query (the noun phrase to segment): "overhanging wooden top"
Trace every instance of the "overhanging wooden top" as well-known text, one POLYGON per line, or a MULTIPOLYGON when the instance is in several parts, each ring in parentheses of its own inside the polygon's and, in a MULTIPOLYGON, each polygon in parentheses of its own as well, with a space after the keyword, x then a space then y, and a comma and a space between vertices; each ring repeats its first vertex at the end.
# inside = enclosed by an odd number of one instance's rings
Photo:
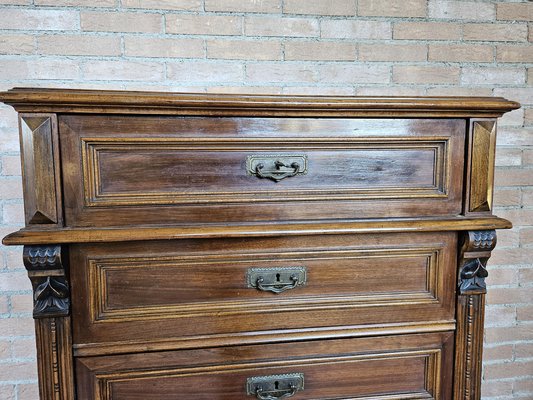
POLYGON ((181 239, 278 236, 344 234, 411 232, 451 231, 474 230, 509 229, 513 226, 509 221, 498 217, 491 216, 480 218, 457 217, 441 218, 409 218, 356 220, 348 221, 273 224, 239 225, 167 226, 145 226, 118 228, 69 228, 51 229, 25 228, 6 236, 3 240, 3 245, 28 245, 51 244, 89 243, 128 241, 181 239))
POLYGON ((20 112, 88 113, 131 114, 237 116, 287 116, 361 117, 497 117, 509 111, 519 108, 521 104, 498 97, 365 97, 250 95, 216 94, 197 94, 148 92, 57 89, 27 88, 16 88, 0 93, 0 101, 10 105, 20 112))

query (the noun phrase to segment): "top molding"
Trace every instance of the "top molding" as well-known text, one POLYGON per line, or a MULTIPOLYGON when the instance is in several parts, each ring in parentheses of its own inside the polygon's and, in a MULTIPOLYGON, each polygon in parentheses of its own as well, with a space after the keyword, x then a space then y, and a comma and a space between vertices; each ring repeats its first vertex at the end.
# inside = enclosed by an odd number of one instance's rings
POLYGON ((458 118, 479 117, 498 117, 506 112, 520 108, 520 104, 500 97, 370 97, 304 96, 209 94, 87 90, 47 89, 37 88, 14 88, 5 92, 0 92, 0 101, 12 106, 19 112, 38 113, 86 113, 135 114, 207 116, 247 116, 314 117, 454 117, 458 118))

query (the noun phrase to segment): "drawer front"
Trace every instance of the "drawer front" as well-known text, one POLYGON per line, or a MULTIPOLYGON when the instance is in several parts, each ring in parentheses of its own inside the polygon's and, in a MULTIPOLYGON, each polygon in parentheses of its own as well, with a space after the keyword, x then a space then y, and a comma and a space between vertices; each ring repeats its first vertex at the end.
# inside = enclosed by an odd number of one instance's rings
POLYGON ((181 399, 210 400, 256 399, 258 384, 262 389, 259 394, 265 398, 278 398, 294 391, 293 399, 393 399, 397 400, 430 399, 446 400, 451 398, 451 387, 453 348, 453 336, 450 332, 440 334, 414 335, 288 343, 188 351, 167 352, 99 357, 78 358, 76 364, 78 388, 78 398, 89 400, 181 399))
POLYGON ((220 118, 81 116, 61 116, 59 123, 65 195, 66 223, 71 226, 99 226, 164 223, 216 223, 306 220, 341 218, 395 217, 433 215, 455 215, 461 212, 465 120, 393 120, 220 118))
POLYGON ((456 235, 452 233, 420 233, 416 234, 342 235, 256 239, 189 240, 121 243, 98 245, 78 245, 71 248, 71 272, 74 321, 74 341, 81 349, 106 343, 148 342, 194 337, 244 335, 248 332, 256 332, 319 327, 415 323, 453 321, 456 235))

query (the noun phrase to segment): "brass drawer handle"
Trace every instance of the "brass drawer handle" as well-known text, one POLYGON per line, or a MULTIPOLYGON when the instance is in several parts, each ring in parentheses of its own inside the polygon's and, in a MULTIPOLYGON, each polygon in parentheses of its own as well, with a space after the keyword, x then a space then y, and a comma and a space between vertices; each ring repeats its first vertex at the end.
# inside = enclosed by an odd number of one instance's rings
POLYGON ((262 400, 277 400, 292 397, 299 391, 304 389, 304 373, 295 373, 291 374, 277 375, 254 377, 248 378, 247 383, 247 395, 255 395, 256 398, 262 400))
POLYGON ((307 156, 303 155, 254 155, 252 156, 248 156, 246 161, 248 174, 257 176, 258 178, 269 179, 278 182, 284 179, 298 175, 307 173, 307 156))
POLYGON ((250 268, 247 272, 247 283, 248 287, 277 294, 305 285, 307 281, 307 271, 306 267, 300 266, 294 267, 283 267, 261 268, 250 268))

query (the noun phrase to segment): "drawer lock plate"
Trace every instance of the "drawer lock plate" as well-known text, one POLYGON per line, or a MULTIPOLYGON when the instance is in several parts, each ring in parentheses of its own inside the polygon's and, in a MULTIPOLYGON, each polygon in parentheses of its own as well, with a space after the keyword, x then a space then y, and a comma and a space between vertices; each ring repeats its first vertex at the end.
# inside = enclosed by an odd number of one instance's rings
POLYGON ((259 290, 272 292, 278 294, 288 290, 293 289, 299 286, 304 286, 307 281, 307 268, 303 266, 296 266, 292 267, 283 267, 261 268, 252 268, 248 269, 246 278, 247 280, 247 286, 250 288, 255 288, 259 290))
POLYGON ((278 182, 286 178, 307 173, 307 155, 251 155, 246 158, 246 167, 248 175, 254 175, 258 177, 272 180, 278 182))
POLYGON ((256 396, 256 398, 264 400, 274 400, 286 398, 294 396, 298 391, 302 391, 304 388, 304 373, 291 373, 293 374, 273 375, 269 376, 251 377, 247 379, 247 394, 256 396))

